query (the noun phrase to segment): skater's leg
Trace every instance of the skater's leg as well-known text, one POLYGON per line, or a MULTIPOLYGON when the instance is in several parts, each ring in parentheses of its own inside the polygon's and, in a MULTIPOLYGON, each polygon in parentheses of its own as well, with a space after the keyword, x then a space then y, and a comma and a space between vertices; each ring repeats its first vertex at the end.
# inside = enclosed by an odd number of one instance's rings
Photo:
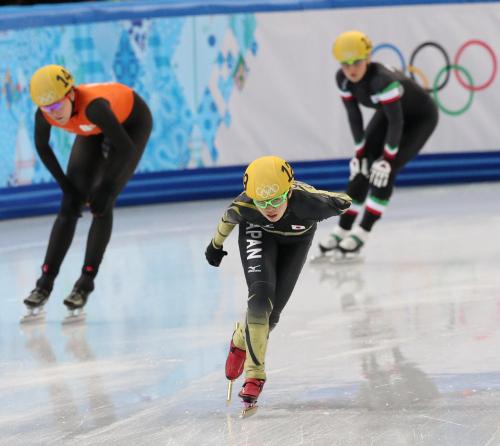
POLYGON ((250 224, 241 224, 239 232, 239 248, 248 288, 247 314, 246 319, 245 333, 246 357, 244 368, 246 377, 266 380, 265 367, 265 357, 267 346, 269 330, 269 316, 273 308, 275 295, 276 277, 277 244, 274 237, 257 226, 250 224))
POLYGON ((225 370, 226 378, 231 381, 237 379, 243 373, 245 358, 246 360, 246 348, 244 330, 244 326, 238 323, 234 331, 231 339, 230 346, 225 366, 225 370))
POLYGON ((239 322, 236 328, 233 333, 232 340, 232 341, 237 348, 242 350, 246 350, 245 339, 245 323, 241 324, 239 322))
POLYGON ((369 190, 369 179, 361 173, 357 175, 349 182, 346 193, 352 198, 352 204, 346 212, 340 216, 338 226, 345 231, 350 231, 355 221, 362 209, 369 190))
POLYGON ((84 264, 80 277, 75 284, 75 288, 91 292, 94 288, 94 280, 98 271, 111 236, 113 221, 113 206, 105 211, 104 215, 94 216, 89 231, 87 241, 84 264))
POLYGON ((417 117, 406 117, 405 124, 398 153, 392 164, 392 168, 387 185, 381 188, 373 186, 365 205, 365 210, 361 221, 359 227, 355 229, 351 235, 350 239, 346 239, 340 247, 348 251, 354 251, 358 250, 366 243, 368 236, 376 222, 381 218, 388 205, 394 189, 394 185, 397 175, 410 160, 416 157, 436 127, 438 120, 438 114, 433 103, 426 108, 426 113, 417 117))
MULTIPOLYGON (((78 291, 85 294, 85 301, 94 288, 94 280, 97 274, 112 233, 113 219, 113 209, 117 198, 133 174, 143 154, 152 129, 152 118, 148 107, 140 97, 135 94, 134 99, 134 108, 125 129, 133 142, 135 151, 128 159, 124 157, 117 147, 109 147, 109 151, 96 173, 90 194, 92 208, 96 201, 103 203, 102 207, 103 211, 94 215, 88 235, 84 262, 81 275, 75 284, 73 292, 78 291)), ((101 150, 101 142, 100 140, 97 150, 101 150)), ((69 303, 71 299, 64 300, 69 303)))
POLYGON ((312 237, 293 243, 280 245, 277 262, 276 298, 269 320, 270 331, 274 328, 279 321, 281 313, 288 301, 292 293, 305 262, 312 242, 312 237))
POLYGON ((63 195, 60 209, 52 228, 42 270, 42 274, 35 286, 50 293, 59 270, 73 239, 78 219, 80 217, 84 199, 87 195, 93 180, 93 176, 98 164, 96 160, 98 154, 95 150, 93 144, 89 144, 88 138, 77 136, 73 145, 67 169, 68 178, 78 191, 81 196, 77 197, 67 194, 63 195))
POLYGON ((73 239, 78 219, 80 216, 80 210, 83 204, 71 196, 64 194, 62 200, 60 209, 52 228, 47 249, 42 268, 42 274, 36 282, 36 288, 47 291, 49 295, 52 290, 55 279, 59 272, 60 267, 69 248, 73 239))
POLYGON ((94 216, 89 233, 84 265, 80 277, 76 282, 71 292, 64 300, 64 304, 71 310, 82 308, 86 303, 89 295, 94 289, 94 280, 99 268, 105 249, 110 237, 113 217, 113 208, 106 211, 104 215, 98 217, 94 216))
POLYGON ((269 331, 275 326, 279 319, 280 315, 292 292, 305 261, 312 242, 312 237, 289 244, 279 244, 273 239, 273 248, 272 265, 261 263, 264 269, 276 264, 275 280, 270 281, 254 282, 249 288, 249 306, 247 316, 247 325, 245 329, 247 350, 247 358, 245 362, 245 374, 246 378, 242 389, 239 395, 247 405, 246 410, 253 408, 263 388, 266 377, 264 370, 264 361, 268 340, 269 331), (259 300, 259 296, 265 298, 259 300))
MULTIPOLYGON (((388 124, 387 119, 382 110, 376 110, 366 129, 365 136, 365 147, 363 156, 367 161, 368 172, 372 163, 382 155, 388 124)), ((360 172, 350 181, 346 192, 353 200, 353 204, 348 211, 339 218, 339 226, 347 230, 351 229, 356 218, 361 211, 365 202, 370 187, 369 180, 369 176, 360 172)))
POLYGON ((75 283, 72 292, 65 298, 64 303, 69 309, 75 309, 83 307, 86 303, 89 295, 94 289, 94 281, 111 235, 113 219, 113 208, 111 207, 105 211, 103 215, 93 217, 87 240, 87 244, 84 263, 79 279, 75 283))
MULTIPOLYGON (((329 236, 320 242, 320 248, 322 252, 330 251, 339 247, 340 243, 348 236, 358 216, 362 211, 370 188, 369 177, 366 172, 360 171, 359 173, 351 177, 348 184, 346 192, 352 199, 352 203, 349 209, 339 217, 338 223, 329 236)), ((378 110, 374 114, 366 129, 365 136, 365 147, 363 155, 364 162, 366 162, 368 171, 373 161, 380 157, 383 151, 385 137, 387 130, 387 120, 382 110, 378 110)))
POLYGON ((351 229, 357 217, 363 208, 363 204, 368 193, 369 187, 369 182, 367 177, 360 173, 351 180, 349 182, 346 192, 352 199, 352 204, 346 212, 340 216, 338 223, 328 235, 320 241, 319 246, 321 252, 326 253, 334 250, 338 248, 341 241, 348 236, 351 229))
POLYGON ((36 282, 36 285, 27 298, 23 301, 28 309, 33 309, 38 307, 42 308, 48 299, 52 291, 55 279, 58 273, 63 260, 70 246, 73 239, 76 227, 77 221, 80 216, 80 209, 83 203, 78 202, 72 197, 65 194, 63 196, 60 210, 53 225, 42 269, 42 274, 36 282))
POLYGON ((360 225, 365 231, 371 231, 374 224, 379 220, 386 208, 392 195, 394 189, 394 185, 397 175, 408 162, 417 156, 434 130, 437 124, 438 114, 433 103, 432 106, 427 106, 428 113, 412 119, 411 117, 406 118, 405 125, 398 153, 393 162, 391 174, 387 186, 382 188, 373 187, 367 202, 364 216, 360 225))
POLYGON ((419 116, 405 118, 405 126, 401 140, 399 152, 393 162, 393 170, 397 172, 401 171, 404 166, 410 161, 415 158, 422 149, 434 131, 437 126, 439 116, 437 108, 434 102, 431 99, 422 110, 419 116))

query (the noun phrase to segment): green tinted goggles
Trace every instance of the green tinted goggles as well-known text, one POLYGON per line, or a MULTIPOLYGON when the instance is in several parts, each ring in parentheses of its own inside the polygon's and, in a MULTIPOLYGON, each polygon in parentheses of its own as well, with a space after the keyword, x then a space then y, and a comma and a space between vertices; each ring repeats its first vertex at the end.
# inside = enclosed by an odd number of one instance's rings
POLYGON ((265 200, 261 201, 253 200, 253 203, 259 208, 264 209, 270 206, 274 208, 278 208, 280 206, 286 201, 289 190, 287 190, 282 194, 270 200, 265 200))
POLYGON ((366 58, 362 58, 364 59, 352 59, 346 60, 341 62, 341 66, 345 67, 352 66, 359 66, 362 62, 366 60, 366 58))

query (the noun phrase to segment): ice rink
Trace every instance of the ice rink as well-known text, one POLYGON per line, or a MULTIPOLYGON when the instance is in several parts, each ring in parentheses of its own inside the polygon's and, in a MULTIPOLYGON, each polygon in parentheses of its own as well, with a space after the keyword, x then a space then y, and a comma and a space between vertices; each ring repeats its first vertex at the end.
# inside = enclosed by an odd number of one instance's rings
MULTIPOLYGON (((240 403, 236 395, 242 381, 236 381, 232 405, 225 405, 226 384, 224 364, 233 323, 245 313, 246 289, 234 232, 225 247, 229 252, 218 269, 207 265, 203 252, 229 199, 117 209, 114 233, 87 308, 87 323, 68 327, 60 324, 66 314, 62 301, 79 275, 90 214, 84 215, 47 307, 46 323, 29 327, 18 324, 24 310, 22 300, 33 287, 40 269, 53 216, 0 222, 0 277, 3 296, 0 317, 0 445, 136 445, 363 446, 367 445, 484 446, 500 445, 500 183, 459 186, 397 189, 383 220, 376 227, 364 251, 364 263, 349 265, 307 264, 277 328, 271 334, 267 357, 268 378, 255 417, 239 419, 240 403)), ((335 220, 320 223, 315 241, 328 232, 335 220)))

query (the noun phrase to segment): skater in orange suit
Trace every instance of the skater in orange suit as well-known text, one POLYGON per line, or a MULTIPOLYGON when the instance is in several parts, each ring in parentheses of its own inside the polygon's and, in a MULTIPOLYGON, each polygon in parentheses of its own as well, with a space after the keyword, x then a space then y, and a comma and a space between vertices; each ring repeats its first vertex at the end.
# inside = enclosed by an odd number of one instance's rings
POLYGON ((51 232, 41 274, 33 290, 24 302, 30 312, 43 307, 50 295, 61 265, 73 239, 78 219, 84 206, 88 206, 93 215, 92 223, 88 235, 84 260, 80 276, 76 281, 72 290, 63 302, 70 310, 81 309, 86 303, 89 295, 94 289, 94 281, 111 235, 115 201, 136 168, 144 151, 152 129, 152 117, 148 106, 136 92, 125 85, 116 82, 75 85, 72 74, 64 67, 57 65, 46 65, 35 71, 30 82, 30 92, 33 102, 38 106, 35 116, 35 143, 37 152, 41 160, 57 182, 62 192, 61 204, 51 232), (52 127, 57 127, 76 135, 66 171, 60 165, 49 142, 52 127))

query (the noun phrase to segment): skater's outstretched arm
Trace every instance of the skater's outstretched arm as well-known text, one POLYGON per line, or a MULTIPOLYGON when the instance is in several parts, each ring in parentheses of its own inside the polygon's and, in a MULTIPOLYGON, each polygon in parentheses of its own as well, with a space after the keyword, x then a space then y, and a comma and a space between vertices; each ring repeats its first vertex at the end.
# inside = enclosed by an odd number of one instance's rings
POLYGON ((311 220, 317 221, 321 221, 328 218, 342 214, 351 206, 352 200, 350 196, 346 194, 315 189, 312 185, 295 181, 293 192, 298 203, 295 207, 295 211, 298 215, 311 220))
POLYGON ((237 200, 236 198, 226 210, 219 222, 215 233, 212 239, 206 249, 205 254, 208 263, 213 266, 219 266, 224 256, 228 254, 223 249, 223 243, 233 230, 236 225, 242 220, 239 214, 238 206, 235 204, 237 200))

